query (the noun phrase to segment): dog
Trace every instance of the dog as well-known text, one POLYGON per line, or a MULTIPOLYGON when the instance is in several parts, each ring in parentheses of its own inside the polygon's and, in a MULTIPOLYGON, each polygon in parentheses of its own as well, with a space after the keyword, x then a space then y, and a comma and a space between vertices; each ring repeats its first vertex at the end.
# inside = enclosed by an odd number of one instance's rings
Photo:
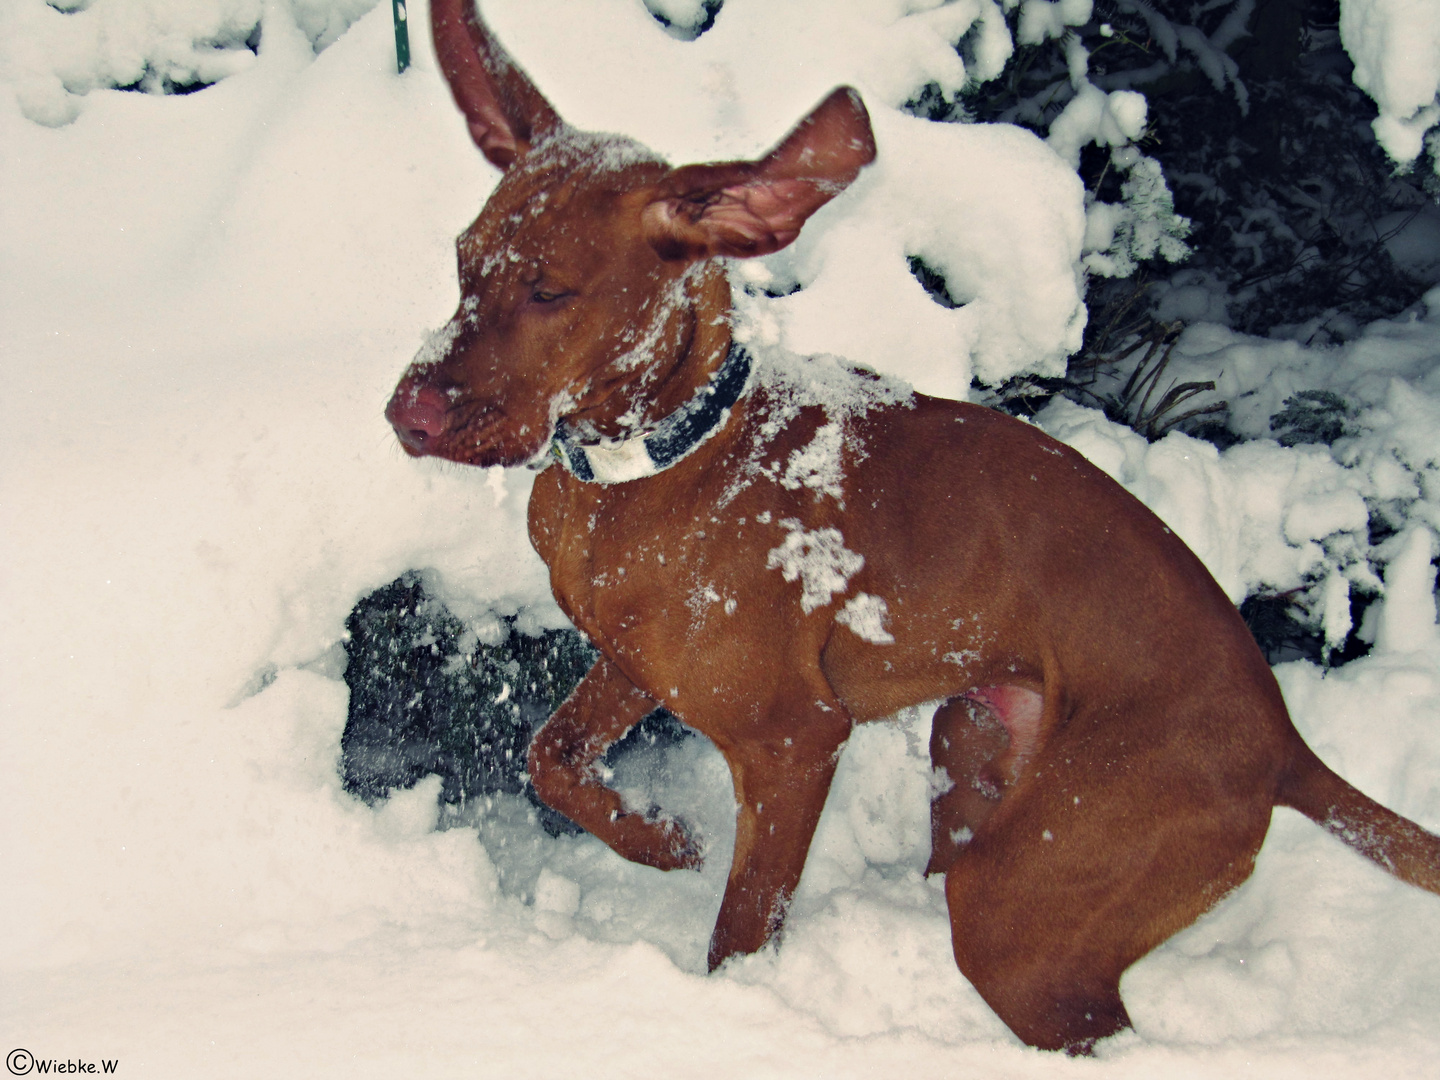
POLYGON ((734 858, 708 952, 709 967, 762 947, 780 930, 843 746, 853 726, 938 700, 929 752, 952 785, 933 800, 930 873, 944 873, 955 958, 962 972, 1019 1039, 1079 1054, 1130 1024, 1118 987, 1125 968, 1195 919, 1249 876, 1276 804, 1295 808, 1403 880, 1440 893, 1440 838, 1371 801, 1323 765, 1294 729, 1272 674, 1233 606, 1189 548, 1147 509, 1083 457, 1028 425, 983 407, 924 397, 877 375, 834 368, 822 378, 751 353, 733 338, 727 260, 769 255, 794 241, 808 217, 849 185, 876 154, 867 111, 855 90, 837 88, 762 159, 672 168, 629 139, 572 131, 500 46, 468 0, 433 0, 432 25, 439 61, 478 148, 504 175, 478 217, 457 241, 462 303, 404 374, 386 410, 404 451, 482 467, 539 465, 527 522, 561 608, 602 655, 529 745, 528 768, 538 796, 629 859, 664 870, 698 867, 703 852, 682 821, 626 806, 596 766, 604 750, 659 704, 711 739, 729 763, 737 804, 734 858))

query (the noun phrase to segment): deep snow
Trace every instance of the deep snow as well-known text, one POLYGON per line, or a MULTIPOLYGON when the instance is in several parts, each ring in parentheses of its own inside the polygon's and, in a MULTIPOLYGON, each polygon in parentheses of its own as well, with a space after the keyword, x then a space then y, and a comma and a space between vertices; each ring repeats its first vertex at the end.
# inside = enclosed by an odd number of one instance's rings
MULTIPOLYGON (((335 649, 354 601, 411 567, 432 568, 458 615, 525 609, 542 624, 560 624, 522 525, 529 477, 405 459, 380 414, 395 377, 456 301, 451 241, 494 185, 432 65, 422 11, 410 12, 416 67, 397 78, 387 6, 376 7, 320 53, 274 3, 258 58, 211 88, 182 98, 95 90, 68 126, 41 127, 0 93, 1 335, 9 413, 3 458, 3 915, 0 1043, 57 1060, 119 1058, 124 1075, 464 1074, 638 1076, 1432 1075, 1440 1050, 1440 900, 1397 883, 1296 814, 1279 810, 1252 881, 1129 972, 1123 988, 1137 1028, 1082 1062, 1028 1050, 1009 1034, 954 968, 939 883, 923 882, 928 785, 924 711, 857 731, 847 749, 781 948, 704 977, 703 955, 728 860, 730 785, 718 755, 694 739, 617 777, 700 824, 713 852, 704 873, 666 875, 624 863, 589 837, 549 839, 514 799, 438 830, 434 780, 371 810, 341 792, 336 766, 346 701, 335 649)), ((1021 370, 1056 371, 1079 332, 1077 266, 1085 225, 1078 182, 1059 157, 1023 131, 930 125, 890 110, 943 59, 926 5, 872 4, 834 5, 731 0, 713 32, 680 42, 628 0, 508 0, 486 6, 504 39, 567 118, 583 127, 627 132, 680 162, 759 152, 840 80, 857 82, 875 114, 881 161, 789 251, 744 275, 805 285, 783 300, 747 300, 746 329, 760 343, 839 353, 944 393, 1021 370), (942 309, 908 275, 907 253, 944 270, 964 308, 942 309)), ((1329 353, 1195 325, 1176 352, 1186 377, 1217 376, 1252 436, 1297 388, 1335 388, 1363 406, 1364 427, 1334 450, 1250 442, 1223 453, 1175 434, 1155 445, 1065 402, 1040 421, 1124 481, 1194 546, 1232 597, 1314 583, 1340 597, 1383 572, 1387 598, 1372 608, 1373 655, 1327 673, 1302 663, 1277 671, 1298 725, 1329 764, 1394 809, 1440 829, 1440 667, 1431 530, 1440 530, 1440 292, 1423 308, 1329 353), (1365 525, 1381 512, 1397 530, 1371 552, 1365 525)))

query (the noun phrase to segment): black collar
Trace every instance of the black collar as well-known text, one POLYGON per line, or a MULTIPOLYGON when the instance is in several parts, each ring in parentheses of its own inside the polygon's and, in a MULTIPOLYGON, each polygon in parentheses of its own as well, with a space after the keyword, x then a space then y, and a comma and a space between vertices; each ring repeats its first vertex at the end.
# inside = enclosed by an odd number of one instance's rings
POLYGON ((751 355, 739 344, 733 342, 726 358, 705 386, 677 410, 664 418, 647 435, 581 446, 570 433, 563 419, 558 423, 551 451, 575 477, 586 482, 613 484, 655 475, 684 458, 724 423, 730 409, 743 393, 752 367, 751 355))

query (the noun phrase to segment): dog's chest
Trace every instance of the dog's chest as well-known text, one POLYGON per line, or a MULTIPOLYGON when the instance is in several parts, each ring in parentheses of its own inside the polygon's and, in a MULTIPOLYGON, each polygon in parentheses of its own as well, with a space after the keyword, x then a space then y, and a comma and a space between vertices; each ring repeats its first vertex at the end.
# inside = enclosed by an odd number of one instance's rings
POLYGON ((656 528, 654 513, 640 511, 633 498, 610 496, 588 513, 569 518, 551 565, 553 588, 586 622, 607 638, 619 640, 647 626, 671 632, 690 631, 696 621, 695 597, 720 588, 734 573, 732 565, 740 549, 734 520, 704 519, 673 506, 656 528))
MULTIPOLYGON (((563 610, 597 645, 640 681, 660 686, 668 700, 670 687, 696 681, 727 681, 713 668, 730 669, 743 652, 772 645, 751 640, 758 634, 768 635, 785 620, 787 582, 766 557, 786 533, 767 513, 760 522, 740 505, 725 505, 696 488, 642 483, 607 488, 563 482, 547 473, 537 483, 531 515, 532 540, 550 569, 552 589, 563 610)), ((788 607, 799 609, 792 596, 788 607)))

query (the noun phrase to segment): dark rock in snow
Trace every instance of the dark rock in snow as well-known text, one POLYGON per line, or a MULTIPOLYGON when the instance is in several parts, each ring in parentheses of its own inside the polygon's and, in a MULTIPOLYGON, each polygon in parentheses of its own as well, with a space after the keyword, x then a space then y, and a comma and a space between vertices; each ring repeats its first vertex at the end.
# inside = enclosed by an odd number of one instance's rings
MULTIPOLYGON (((346 790, 370 802, 387 797, 393 789, 407 789, 431 773, 442 776, 442 802, 460 808, 477 798, 498 793, 527 793, 551 835, 579 831, 578 827, 537 800, 529 787, 525 758, 532 733, 563 701, 593 663, 597 653, 575 630, 547 630, 534 637, 518 630, 514 618, 497 618, 487 634, 489 644, 426 591, 420 574, 411 572, 362 599, 349 616, 345 681, 350 689, 349 711, 342 739, 342 774, 346 790)), ((672 742, 685 736, 685 729, 664 710, 658 710, 635 727, 606 757, 620 756, 639 740, 672 742)))

